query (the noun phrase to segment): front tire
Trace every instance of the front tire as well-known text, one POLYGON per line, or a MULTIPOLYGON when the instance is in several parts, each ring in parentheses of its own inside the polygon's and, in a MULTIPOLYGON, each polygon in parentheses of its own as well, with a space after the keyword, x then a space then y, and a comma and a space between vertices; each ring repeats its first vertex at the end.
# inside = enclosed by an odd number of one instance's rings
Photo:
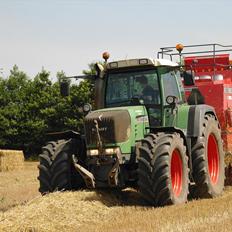
POLYGON ((39 169, 39 174, 38 179, 40 182, 40 186, 39 190, 41 194, 45 194, 51 192, 65 190, 70 190, 74 188, 79 188, 83 186, 83 180, 74 168, 73 166, 71 157, 74 152, 75 146, 78 143, 73 138, 68 140, 61 140, 49 142, 46 146, 42 148, 42 153, 39 157, 40 163, 38 167, 39 169))
POLYGON ((189 179, 188 158, 186 154, 186 148, 180 135, 176 133, 171 134, 161 133, 156 134, 149 134, 142 140, 142 144, 140 148, 139 169, 138 167, 139 179, 138 184, 141 192, 145 198, 153 205, 157 206, 161 206, 173 204, 178 204, 183 203, 187 201, 189 179))
POLYGON ((202 135, 198 137, 192 149, 193 174, 193 178, 196 184, 193 190, 193 196, 197 198, 210 198, 215 197, 221 194, 223 190, 224 186, 224 155, 222 141, 221 137, 221 133, 218 122, 213 115, 205 115, 203 126, 202 135))

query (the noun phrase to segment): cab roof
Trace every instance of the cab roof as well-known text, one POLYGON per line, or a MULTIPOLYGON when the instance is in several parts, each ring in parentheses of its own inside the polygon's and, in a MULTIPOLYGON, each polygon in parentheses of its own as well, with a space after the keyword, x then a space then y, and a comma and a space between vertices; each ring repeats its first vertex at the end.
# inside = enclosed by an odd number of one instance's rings
POLYGON ((107 65, 107 69, 114 69, 128 67, 148 66, 152 66, 156 67, 161 66, 170 66, 174 67, 179 65, 175 62, 171 61, 167 59, 157 59, 145 58, 141 58, 139 59, 131 59, 121 60, 113 62, 109 62, 107 65))

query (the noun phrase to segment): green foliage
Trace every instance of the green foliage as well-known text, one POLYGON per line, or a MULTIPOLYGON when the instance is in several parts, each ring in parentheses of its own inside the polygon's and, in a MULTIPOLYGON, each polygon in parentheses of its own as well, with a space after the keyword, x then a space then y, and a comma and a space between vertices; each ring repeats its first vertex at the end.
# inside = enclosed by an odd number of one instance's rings
POLYGON ((73 83, 71 86, 70 96, 65 98, 61 97, 60 93, 59 80, 66 75, 63 71, 57 73, 58 81, 53 84, 49 78, 50 73, 43 69, 38 73, 34 79, 30 79, 25 73, 19 70, 17 66, 14 66, 10 73, 9 77, 5 79, 0 76, 0 147, 7 149, 23 149, 28 158, 29 155, 39 154, 41 146, 46 142, 46 132, 62 131, 70 129, 80 131, 82 130, 83 116, 79 109, 86 102, 91 102, 91 98, 93 97, 92 86, 88 81, 83 81, 78 85, 73 83))
POLYGON ((83 70, 83 74, 86 75, 96 75, 96 72, 94 67, 95 63, 90 63, 92 64, 88 64, 88 70, 83 70))
MULTIPOLYGON (((83 74, 86 75, 96 75, 95 64, 97 64, 93 62, 89 64, 88 65, 88 69, 87 70, 83 70, 83 74)), ((106 64, 104 62, 100 61, 96 62, 104 66, 106 64)))

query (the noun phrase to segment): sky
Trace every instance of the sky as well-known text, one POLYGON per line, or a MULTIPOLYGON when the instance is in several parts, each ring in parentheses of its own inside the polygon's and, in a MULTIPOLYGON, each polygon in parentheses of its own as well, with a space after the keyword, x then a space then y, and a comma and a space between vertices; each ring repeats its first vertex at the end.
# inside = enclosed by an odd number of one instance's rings
POLYGON ((14 64, 15 64, 32 78, 43 68, 51 73, 51 77, 55 78, 57 72, 62 70, 69 76, 82 74, 82 70, 87 69, 89 63, 102 60, 102 52, 107 51, 111 54, 110 61, 129 58, 151 57, 155 58, 160 47, 169 46, 174 46, 178 43, 187 44, 218 43, 228 45, 232 44, 232 0, 196 0, 192 1, 184 0, 64 0, 0 0, 0 75, 4 77, 8 76, 14 64))

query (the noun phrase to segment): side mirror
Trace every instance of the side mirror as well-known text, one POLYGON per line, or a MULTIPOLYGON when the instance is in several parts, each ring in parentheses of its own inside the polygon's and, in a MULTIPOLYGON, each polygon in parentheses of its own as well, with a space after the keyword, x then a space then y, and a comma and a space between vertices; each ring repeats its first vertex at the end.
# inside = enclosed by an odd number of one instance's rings
POLYGON ((60 92, 61 96, 66 97, 70 95, 70 81, 66 79, 62 79, 60 82, 60 92))
POLYGON ((104 69, 103 65, 99 64, 101 63, 96 63, 94 66, 95 69, 97 74, 97 77, 103 78, 104 76, 104 69))
POLYGON ((189 71, 184 71, 181 76, 183 77, 184 81, 184 85, 186 86, 190 86, 195 85, 195 82, 193 72, 189 71))

